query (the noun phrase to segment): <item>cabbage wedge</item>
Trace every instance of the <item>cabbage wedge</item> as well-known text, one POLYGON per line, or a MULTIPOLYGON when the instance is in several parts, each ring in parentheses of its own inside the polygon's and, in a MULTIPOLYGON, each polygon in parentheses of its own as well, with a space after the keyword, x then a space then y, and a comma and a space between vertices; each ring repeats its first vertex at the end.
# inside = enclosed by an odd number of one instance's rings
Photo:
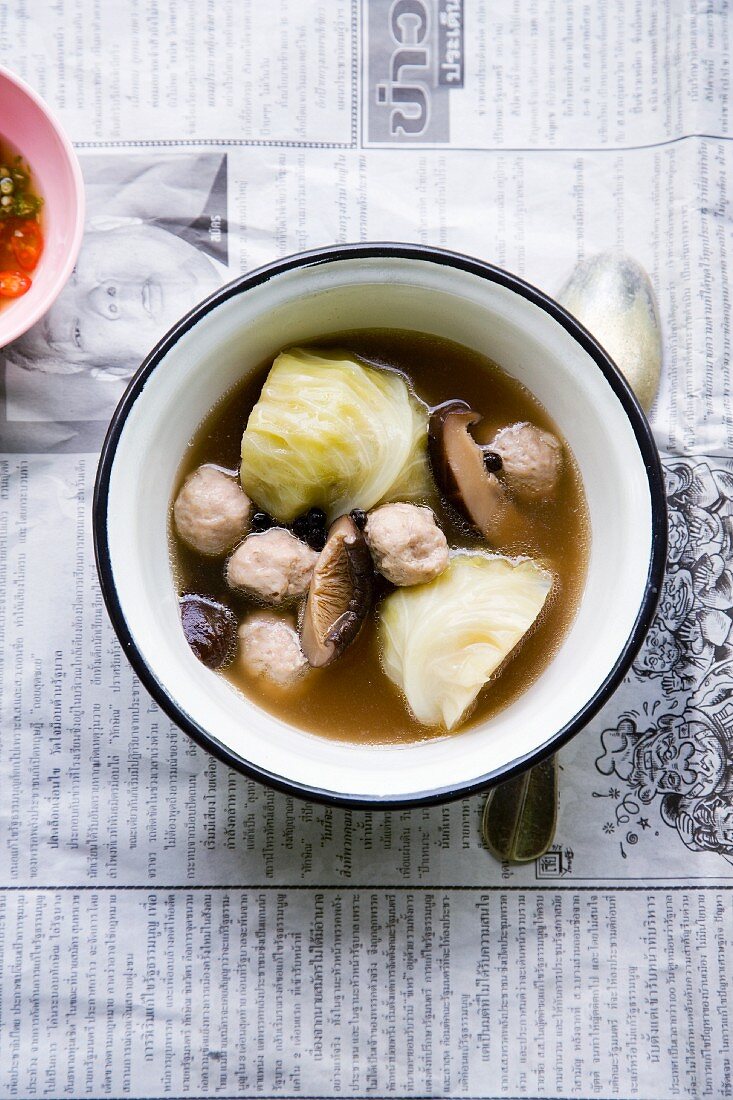
POLYGON ((427 408, 413 395, 404 379, 396 372, 372 368, 345 352, 294 348, 279 354, 271 368, 259 398, 250 415, 242 438, 240 479, 245 492, 279 521, 288 523, 313 506, 326 510, 329 522, 355 508, 367 510, 386 499, 425 500, 433 490, 427 459, 427 408))
POLYGON ((530 560, 517 560, 481 553, 455 553, 443 574, 427 584, 397 590, 385 598, 380 609, 379 631, 383 666, 390 679, 402 690, 410 710, 421 724, 452 730, 460 722, 482 688, 538 618, 552 586, 552 575, 530 560))

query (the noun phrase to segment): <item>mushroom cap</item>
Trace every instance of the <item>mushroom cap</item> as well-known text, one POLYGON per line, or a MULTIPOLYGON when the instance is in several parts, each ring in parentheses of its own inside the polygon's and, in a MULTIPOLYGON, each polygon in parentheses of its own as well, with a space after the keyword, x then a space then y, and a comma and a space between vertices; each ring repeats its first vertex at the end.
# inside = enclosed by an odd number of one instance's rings
POLYGON ((497 541, 511 538, 518 533, 520 518, 507 496, 503 485, 495 475, 487 470, 484 460, 484 449, 473 438, 468 430, 470 426, 480 421, 481 417, 465 401, 451 400, 432 409, 429 424, 429 454, 435 480, 448 501, 462 515, 488 540, 497 541))
POLYGON ((231 609, 213 599, 193 594, 185 594, 180 597, 179 604, 182 625, 185 638, 197 658, 209 668, 216 669, 223 667, 230 662, 234 654, 237 628, 237 620, 231 609))
POLYGON ((331 526, 326 544, 315 565, 304 613, 301 632, 301 647, 311 667, 324 667, 333 661, 357 637, 371 604, 373 581, 372 559, 364 536, 349 515, 343 515, 331 526))

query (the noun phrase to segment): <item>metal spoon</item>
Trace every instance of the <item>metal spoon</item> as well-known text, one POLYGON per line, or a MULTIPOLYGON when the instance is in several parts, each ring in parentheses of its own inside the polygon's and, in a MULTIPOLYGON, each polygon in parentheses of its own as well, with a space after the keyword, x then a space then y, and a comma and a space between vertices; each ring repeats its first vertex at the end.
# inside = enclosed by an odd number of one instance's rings
MULTIPOLYGON (((606 348, 646 409, 650 408, 658 387, 662 360, 662 344, 657 304, 649 278, 643 268, 632 258, 620 254, 603 253, 578 263, 558 296, 558 300, 585 325, 606 348)), ((536 859, 546 852, 552 843, 556 827, 558 792, 557 759, 553 756, 492 790, 487 798, 482 819, 482 835, 486 847, 499 860, 520 863, 536 859)))
POLYGON ((519 863, 531 861, 545 853, 553 842, 556 825, 558 780, 557 757, 553 756, 495 788, 487 797, 482 820, 482 834, 485 845, 498 860, 519 863))

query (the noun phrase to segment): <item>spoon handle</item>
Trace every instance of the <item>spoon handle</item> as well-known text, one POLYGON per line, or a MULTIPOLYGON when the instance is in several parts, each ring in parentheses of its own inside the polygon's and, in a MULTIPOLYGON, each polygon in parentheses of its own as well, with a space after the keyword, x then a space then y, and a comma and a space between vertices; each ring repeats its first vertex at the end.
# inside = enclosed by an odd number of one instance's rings
POLYGON ((556 826, 558 787, 557 757, 553 756, 494 788, 487 797, 482 820, 482 834, 485 845, 498 860, 519 863, 531 861, 545 853, 552 843, 556 826))

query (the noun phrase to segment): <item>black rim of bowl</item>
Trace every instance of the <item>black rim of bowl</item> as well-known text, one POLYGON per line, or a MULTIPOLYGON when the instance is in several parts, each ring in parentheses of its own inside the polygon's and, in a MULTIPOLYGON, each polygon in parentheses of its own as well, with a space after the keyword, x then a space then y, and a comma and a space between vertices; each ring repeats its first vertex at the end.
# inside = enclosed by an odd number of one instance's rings
POLYGON ((105 604, 122 649, 147 691, 171 720, 204 749, 235 770, 292 796, 360 809, 397 809, 443 802, 486 790, 555 753, 593 718, 622 681, 640 647, 653 618, 662 585, 666 559, 667 530, 666 501, 661 461, 648 423, 631 389, 604 349, 581 324, 549 296, 523 280, 491 264, 456 252, 425 246, 385 242, 370 244, 345 244, 296 254, 266 265, 225 285, 184 316, 151 351, 134 375, 113 416, 101 452, 94 492, 93 511, 93 533, 96 562, 105 604), (265 770, 239 756, 183 712, 139 652, 131 633, 118 597, 111 566, 107 522, 110 480, 118 442, 129 414, 147 380, 169 351, 199 320, 222 303, 291 270, 349 259, 407 259, 454 268, 503 286, 537 306, 554 318, 594 360, 621 404, 632 426, 647 474, 651 503, 652 543, 645 591, 632 631, 603 683, 569 722, 534 750, 467 782, 412 793, 400 797, 356 795, 309 786, 265 770))

